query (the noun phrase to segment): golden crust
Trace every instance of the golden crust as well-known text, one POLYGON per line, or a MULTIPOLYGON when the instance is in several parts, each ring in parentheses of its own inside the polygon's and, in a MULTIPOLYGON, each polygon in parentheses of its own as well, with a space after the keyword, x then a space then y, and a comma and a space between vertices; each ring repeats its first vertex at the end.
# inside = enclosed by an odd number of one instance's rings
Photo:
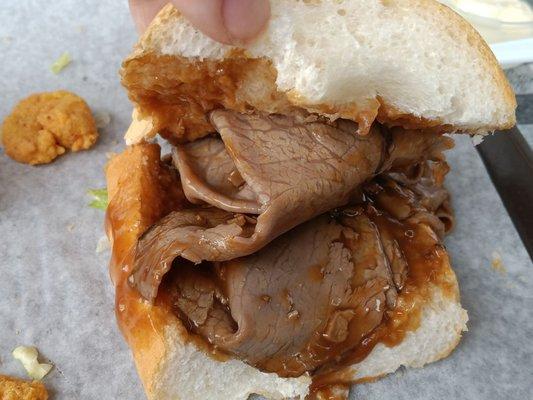
MULTIPOLYGON (((489 46, 478 32, 467 21, 454 11, 448 7, 436 1, 430 0, 410 0, 420 8, 426 8, 433 9, 436 14, 441 14, 444 20, 454 21, 447 25, 448 29, 465 32, 467 34, 468 42, 472 44, 477 50, 483 61, 486 72, 492 79, 503 94, 506 102, 510 108, 515 109, 517 105, 515 94, 502 69, 498 61, 489 46)), ((517 123, 514 113, 512 117, 504 125, 492 126, 487 127, 487 130, 506 129, 512 128, 517 123)))
POLYGON ((48 393, 44 385, 39 381, 34 381, 32 382, 16 378, 3 375, 0 375, 0 400, 48 400, 48 393))
POLYGON ((5 148, 6 154, 17 161, 33 165, 38 164, 49 163, 68 149, 77 151, 90 148, 96 141, 98 137, 95 121, 88 106, 84 100, 75 94, 65 91, 57 91, 55 92, 34 94, 18 103, 11 113, 5 120, 2 126, 2 140, 5 148))
POLYGON ((111 159, 106 168, 106 174, 110 203, 107 211, 106 230, 112 244, 113 254, 110 267, 110 272, 116 288, 116 315, 120 328, 133 352, 137 369, 147 393, 152 392, 161 362, 166 356, 168 345, 165 340, 165 330, 172 327, 182 333, 181 323, 166 308, 150 305, 143 301, 138 293, 129 287, 127 280, 129 274, 128 265, 131 265, 130 252, 140 235, 150 226, 176 206, 181 200, 179 192, 172 189, 178 187, 176 180, 160 161, 160 149, 158 145, 144 143, 139 145, 130 147, 120 154, 111 159))

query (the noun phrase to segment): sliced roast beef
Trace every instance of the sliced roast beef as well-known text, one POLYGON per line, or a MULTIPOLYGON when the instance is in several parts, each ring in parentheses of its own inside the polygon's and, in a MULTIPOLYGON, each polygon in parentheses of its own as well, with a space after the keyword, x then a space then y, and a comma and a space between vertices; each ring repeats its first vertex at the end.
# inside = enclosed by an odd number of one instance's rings
POLYGON ((443 185, 445 176, 449 170, 447 163, 443 161, 426 162, 385 174, 377 179, 374 183, 380 190, 374 188, 376 203, 385 210, 396 218, 403 220, 408 219, 414 222, 427 222, 441 238, 452 229, 454 220, 449 201, 449 194, 443 185))
MULTIPOLYGON (((298 376, 307 371, 311 372, 329 363, 341 360, 359 345, 363 339, 382 323, 387 311, 395 308, 398 294, 403 287, 409 267, 402 248, 405 244, 403 236, 417 231, 416 226, 427 223, 422 220, 413 220, 412 215, 423 210, 431 214, 407 185, 399 184, 390 177, 383 177, 369 186, 367 201, 362 204, 317 217, 284 234, 253 255, 226 262, 204 263, 198 266, 182 262, 174 269, 167 282, 173 296, 175 311, 191 330, 216 347, 264 371, 275 372, 281 376, 298 376), (377 206, 383 203, 402 203, 409 211, 394 217, 377 206), (386 198, 378 199, 390 184, 395 185, 386 198), (406 196, 413 201, 405 203, 406 196)), ((424 243, 431 239, 413 236, 412 240, 424 243)), ((395 178, 402 181, 408 178, 397 172, 395 178)))
POLYGON ((405 173, 407 169, 411 168, 416 165, 422 165, 419 163, 423 160, 444 161, 444 157, 443 152, 454 147, 453 139, 445 136, 439 135, 429 132, 414 130, 406 130, 397 127, 387 131, 389 138, 388 155, 379 172, 384 172, 390 170, 400 170, 401 173, 405 173))
POLYGON ((134 282, 144 297, 151 300, 155 297, 161 278, 170 268, 172 259, 179 256, 197 263, 203 261, 224 261, 252 254, 281 234, 303 222, 346 203, 363 182, 378 169, 383 155, 384 139, 376 127, 366 136, 356 136, 357 125, 348 121, 341 121, 335 126, 318 122, 307 123, 283 116, 263 116, 239 114, 225 111, 215 111, 212 116, 213 123, 219 130, 222 139, 208 138, 178 147, 175 156, 185 194, 192 203, 202 202, 212 205, 212 209, 182 210, 171 214, 140 238, 136 252, 134 282), (237 187, 230 181, 236 174, 245 180, 237 187), (204 222, 204 218, 213 212, 216 222, 204 222), (217 226, 222 210, 227 212, 223 223, 217 226), (259 214, 256 218, 244 217, 242 213, 259 214))
MULTIPOLYGON (((309 122, 302 117, 291 117, 276 115, 242 114, 221 110, 211 112, 211 120, 220 135, 217 146, 212 138, 176 147, 175 158, 186 196, 193 203, 200 201, 230 212, 259 214, 256 233, 250 242, 264 243, 265 238, 272 238, 304 221, 347 202, 353 193, 379 166, 382 158, 384 143, 383 136, 375 126, 368 136, 356 136, 357 125, 351 121, 341 120, 334 125, 313 121, 309 122), (205 157, 214 147, 217 152, 217 158, 205 157), (218 162, 221 167, 214 173, 213 162, 218 162)), ((252 251, 257 250, 257 246, 251 243, 252 251)))
POLYGON ((347 204, 360 188, 361 184, 383 169, 397 168, 427 158, 439 158, 442 150, 448 146, 448 140, 438 135, 407 131, 395 131, 389 134, 376 124, 365 137, 356 135, 357 125, 351 121, 339 120, 334 124, 298 116, 247 114, 218 110, 211 114, 212 123, 220 134, 220 138, 210 137, 177 147, 174 156, 186 197, 197 207, 171 213, 141 237, 136 249, 133 283, 145 298, 153 300, 163 276, 170 269, 173 258, 180 257, 196 263, 203 261, 225 261, 252 254, 286 231, 327 211, 347 204))
POLYGON ((430 254, 438 239, 434 232, 443 235, 452 220, 448 205, 448 196, 442 185, 447 168, 440 153, 451 145, 447 139, 432 134, 398 130, 388 132, 376 126, 364 137, 356 136, 356 124, 341 120, 334 124, 307 117, 246 114, 217 111, 210 116, 220 135, 177 146, 173 156, 189 206, 169 214, 146 232, 137 244, 132 282, 145 298, 153 300, 163 279, 174 310, 190 331, 217 348, 262 370, 285 376, 298 376, 306 372, 319 372, 358 353, 357 349, 388 317, 390 311, 394 310, 404 287, 409 288, 410 262, 432 263, 431 258, 408 256, 412 251, 430 254))
POLYGON ((261 214, 261 205, 257 195, 242 177, 237 169, 224 144, 219 138, 206 138, 195 142, 179 146, 174 149, 173 157, 180 173, 183 190, 188 200, 193 204, 206 203, 227 211, 244 213, 261 214))
POLYGON ((175 269, 173 276, 176 291, 174 303, 179 315, 186 320, 191 329, 217 347, 265 371, 273 371, 282 376, 297 376, 317 368, 356 344, 381 322, 386 306, 386 294, 393 285, 391 271, 379 241, 368 243, 357 237, 361 232, 327 216, 321 216, 301 225, 280 237, 258 252, 250 256, 209 266, 187 264, 175 269), (366 253, 364 257, 355 257, 360 250, 366 253))

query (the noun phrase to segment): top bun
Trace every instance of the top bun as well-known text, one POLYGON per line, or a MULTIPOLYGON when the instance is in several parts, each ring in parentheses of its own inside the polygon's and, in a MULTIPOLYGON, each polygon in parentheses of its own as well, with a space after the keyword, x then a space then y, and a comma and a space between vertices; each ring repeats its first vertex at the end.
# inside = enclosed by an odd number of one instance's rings
POLYGON ((161 11, 123 65, 123 81, 142 118, 151 117, 154 130, 159 130, 171 137, 192 139, 213 130, 205 115, 212 109, 222 107, 242 111, 253 109, 268 112, 287 113, 296 108, 318 113, 333 119, 340 117, 352 119, 362 123, 376 116, 385 125, 419 129, 432 128, 442 131, 481 134, 498 129, 511 128, 515 123, 516 99, 493 53, 477 32, 455 12, 433 0, 303 0, 270 0, 272 16, 266 29, 253 43, 237 47, 218 43, 198 31, 170 4, 161 11))

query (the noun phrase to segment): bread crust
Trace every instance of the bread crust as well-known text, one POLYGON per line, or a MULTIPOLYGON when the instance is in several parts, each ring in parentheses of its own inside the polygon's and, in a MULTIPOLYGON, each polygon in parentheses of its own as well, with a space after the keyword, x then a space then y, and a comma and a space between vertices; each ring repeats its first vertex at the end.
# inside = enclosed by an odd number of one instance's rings
POLYGON ((260 393, 278 399, 307 395, 310 380, 309 376, 287 379, 278 377, 274 374, 263 373, 248 365, 236 360, 216 360, 207 355, 208 350, 198 348, 201 343, 193 340, 179 319, 166 307, 158 304, 150 305, 127 283, 132 263, 132 250, 139 236, 151 225, 172 210, 178 208, 182 199, 178 192, 172 192, 172 187, 178 187, 177 178, 171 175, 160 160, 160 150, 159 145, 144 143, 128 148, 122 153, 112 158, 106 167, 106 176, 110 201, 106 214, 106 231, 112 245, 112 257, 110 265, 110 273, 116 289, 116 316, 120 329, 132 351, 136 367, 148 398, 156 400, 185 400, 215 398, 224 390, 230 390, 225 399, 245 398, 252 393, 260 393), (209 373, 218 372, 212 365, 217 365, 223 372, 220 377, 214 377, 211 386, 219 384, 204 396, 198 389, 184 395, 204 381, 209 389, 209 373), (186 380, 182 387, 179 382, 180 377, 186 380), (186 373, 193 373, 192 377, 183 378, 186 373))
POLYGON ((455 24, 456 28, 466 33, 468 42, 472 44, 477 50, 481 58, 487 74, 491 77, 495 84, 500 90, 503 96, 504 102, 508 108, 513 110, 508 119, 502 124, 489 127, 489 131, 500 129, 511 129, 516 123, 516 118, 514 112, 517 106, 516 98, 513 90, 492 50, 482 37, 474 28, 471 24, 450 8, 441 3, 431 0, 409 0, 415 2, 417 7, 422 8, 427 7, 435 10, 435 13, 440 14, 444 20, 451 21, 446 26, 451 30, 455 24))
POLYGON ((132 291, 126 281, 127 269, 123 270, 131 256, 130 251, 137 239, 147 227, 154 223, 167 212, 160 201, 167 198, 158 179, 160 153, 159 146, 152 144, 144 144, 129 148, 119 155, 111 159, 106 168, 108 193, 111 203, 106 213, 106 232, 112 244, 113 250, 110 271, 116 290, 116 317, 123 334, 132 350, 139 375, 148 395, 153 391, 153 379, 157 374, 160 361, 165 357, 167 344, 164 339, 164 325, 156 323, 166 319, 165 310, 144 303, 138 294, 132 291), (121 208, 124 212, 115 217, 113 207, 121 208))

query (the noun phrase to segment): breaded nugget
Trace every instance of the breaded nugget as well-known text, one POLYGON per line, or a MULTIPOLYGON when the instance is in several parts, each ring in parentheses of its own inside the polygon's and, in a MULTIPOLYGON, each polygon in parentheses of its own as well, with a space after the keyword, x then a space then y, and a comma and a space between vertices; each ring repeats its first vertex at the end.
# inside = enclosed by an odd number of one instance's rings
POLYGON ((19 379, 3 375, 0 375, 0 400, 48 400, 48 394, 46 388, 41 382, 37 381, 32 382, 19 379))
POLYGON ((2 139, 6 154, 17 161, 34 165, 38 164, 49 163, 68 149, 75 151, 89 148, 96 142, 98 135, 95 121, 88 106, 83 99, 72 93, 65 91, 35 94, 21 101, 5 120, 2 126, 2 139))

